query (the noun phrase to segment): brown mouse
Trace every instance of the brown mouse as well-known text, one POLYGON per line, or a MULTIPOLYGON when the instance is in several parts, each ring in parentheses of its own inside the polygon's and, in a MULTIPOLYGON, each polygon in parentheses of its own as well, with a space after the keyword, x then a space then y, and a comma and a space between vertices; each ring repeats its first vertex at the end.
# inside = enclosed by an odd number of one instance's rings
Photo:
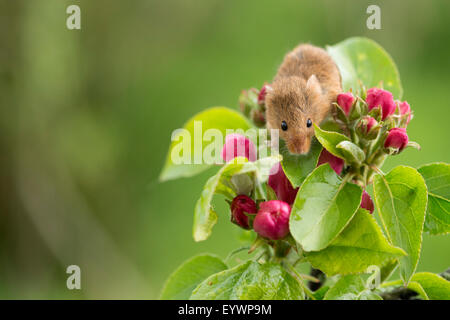
POLYGON ((280 136, 286 143, 288 150, 295 154, 304 154, 309 152, 314 129, 312 123, 319 125, 329 114, 338 94, 342 92, 340 73, 335 63, 325 50, 308 44, 302 44, 286 55, 271 85, 267 89, 267 93, 265 98, 267 127, 271 129, 280 129, 280 136))

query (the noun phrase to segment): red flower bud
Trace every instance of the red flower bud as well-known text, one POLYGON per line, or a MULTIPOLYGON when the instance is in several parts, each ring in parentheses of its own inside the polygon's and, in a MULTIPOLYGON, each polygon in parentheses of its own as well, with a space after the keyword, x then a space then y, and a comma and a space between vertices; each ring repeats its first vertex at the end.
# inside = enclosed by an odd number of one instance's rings
POLYGON ((319 166, 325 163, 329 163, 332 169, 339 175, 340 175, 343 169, 344 164, 344 160, 335 156, 329 152, 325 149, 323 149, 319 157, 318 161, 317 166, 319 166))
POLYGON ((407 103, 409 102, 403 101, 404 102, 397 101, 399 105, 400 114, 403 115, 408 114, 407 121, 406 119, 406 124, 410 124, 409 123, 411 119, 411 109, 409 104, 407 103))
POLYGON ((245 195, 239 195, 234 198, 231 204, 231 210, 232 214, 231 217, 231 221, 245 229, 249 229, 248 217, 245 213, 253 214, 257 214, 257 210, 256 203, 252 199, 245 195))
POLYGON ((257 101, 259 105, 261 105, 265 104, 265 98, 267 91, 266 85, 264 85, 261 89, 258 95, 257 101))
POLYGON ((381 106, 382 116, 382 120, 384 120, 395 112, 396 106, 391 92, 382 89, 376 88, 372 88, 367 91, 366 103, 367 101, 369 111, 377 107, 381 106))
POLYGON ((368 133, 372 128, 378 124, 378 122, 373 118, 369 116, 365 117, 364 119, 366 122, 366 133, 368 133))
POLYGON ((352 93, 348 92, 346 93, 342 93, 337 96, 337 102, 338 104, 343 110, 347 116, 349 115, 355 99, 352 93))
POLYGON ((296 197, 298 191, 298 187, 294 189, 291 183, 286 176, 280 163, 278 163, 272 167, 268 181, 268 185, 274 190, 276 194, 278 199, 288 203, 288 204, 292 205, 296 197))
POLYGON ((367 210, 372 214, 374 210, 374 204, 369 194, 364 190, 363 192, 362 199, 360 205, 360 207, 367 210))
POLYGON ((369 116, 364 116, 360 121, 357 128, 362 135, 363 136, 367 139, 375 139, 378 134, 380 127, 378 126, 378 122, 373 118, 369 116))
POLYGON ((237 157, 246 157, 250 161, 256 161, 256 148, 252 141, 246 137, 242 135, 238 134, 230 134, 226 136, 225 143, 222 150, 222 157, 225 162, 227 162, 237 157))
POLYGON ((285 237, 289 234, 289 219, 291 211, 291 207, 285 202, 278 200, 271 200, 260 204, 260 208, 254 220, 253 225, 254 230, 261 236, 269 239, 276 240, 281 239, 285 237))
POLYGON ((384 147, 387 148, 394 148, 399 150, 397 151, 400 151, 404 149, 407 145, 409 141, 407 133, 405 128, 394 128, 390 130, 389 129, 388 135, 384 143, 384 147))

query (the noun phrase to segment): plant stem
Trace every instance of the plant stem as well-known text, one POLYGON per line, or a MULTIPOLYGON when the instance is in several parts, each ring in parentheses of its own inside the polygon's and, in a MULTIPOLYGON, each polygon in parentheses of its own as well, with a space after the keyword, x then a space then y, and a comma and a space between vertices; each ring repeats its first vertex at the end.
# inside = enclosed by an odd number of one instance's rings
POLYGON ((286 264, 282 264, 289 269, 287 270, 290 271, 293 273, 294 278, 296 278, 298 282, 305 292, 308 297, 313 300, 317 300, 316 299, 313 294, 309 289, 309 288, 305 286, 301 277, 301 276, 293 266, 287 263, 286 264))
POLYGON ((384 173, 376 166, 375 165, 371 165, 370 168, 376 172, 381 175, 384 175, 384 173))
POLYGON ((255 195, 256 199, 265 199, 266 197, 265 193, 260 182, 258 178, 255 173, 254 178, 254 183, 256 187, 255 190, 255 195))
POLYGON ((227 257, 226 256, 225 262, 227 262, 236 254, 245 250, 251 249, 250 248, 250 246, 245 246, 241 247, 230 252, 227 257))

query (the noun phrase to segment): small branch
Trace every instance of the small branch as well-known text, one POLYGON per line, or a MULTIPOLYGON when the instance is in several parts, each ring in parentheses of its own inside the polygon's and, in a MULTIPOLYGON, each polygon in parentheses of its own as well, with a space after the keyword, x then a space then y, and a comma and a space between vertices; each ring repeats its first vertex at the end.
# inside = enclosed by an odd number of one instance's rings
POLYGON ((307 296, 312 300, 316 300, 316 299, 313 294, 314 293, 310 291, 309 288, 304 285, 303 281, 301 276, 293 266, 287 263, 283 265, 285 265, 294 277, 303 289, 307 296))
MULTIPOLYGON (((380 295, 384 300, 414 300, 421 299, 420 295, 415 291, 403 286, 397 286, 402 282, 399 280, 393 281, 384 283, 380 286, 386 288, 390 286, 396 286, 392 290, 381 292, 380 295)), ((438 275, 450 281, 450 268, 438 275)))
POLYGON ((405 287, 397 287, 390 291, 383 292, 379 295, 384 299, 382 300, 414 300, 419 299, 419 297, 418 293, 412 290, 405 287))
POLYGON ((371 165, 370 168, 382 176, 384 176, 384 173, 376 166, 375 165, 371 165))
POLYGON ((225 260, 225 262, 229 262, 230 259, 236 254, 245 250, 246 250, 250 249, 250 246, 245 246, 241 247, 237 249, 236 249, 229 253, 225 260))
POLYGON ((449 281, 450 281, 450 268, 447 269, 447 270, 439 274, 440 276, 449 281))
POLYGON ((343 183, 341 184, 346 184, 347 182, 352 180, 355 175, 354 173, 348 172, 343 178, 343 183))
POLYGON ((252 244, 250 248, 249 249, 248 254, 250 254, 256 249, 264 244, 265 244, 265 243, 264 239, 258 236, 252 244))
POLYGON ((320 283, 320 280, 319 279, 314 277, 310 275, 302 274, 298 274, 303 278, 301 279, 307 280, 311 283, 316 283, 316 284, 320 283))

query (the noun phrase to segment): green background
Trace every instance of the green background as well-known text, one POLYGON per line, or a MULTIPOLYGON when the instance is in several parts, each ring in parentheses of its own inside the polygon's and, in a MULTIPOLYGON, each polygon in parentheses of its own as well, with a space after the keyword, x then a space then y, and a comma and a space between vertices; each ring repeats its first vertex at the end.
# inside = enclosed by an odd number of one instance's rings
MULTIPOLYGON (((409 138, 422 144, 422 150, 409 149, 387 161, 383 169, 387 170, 398 164, 419 165, 435 161, 449 162, 450 146, 449 120, 450 48, 450 1, 355 1, 181 0, 140 1, 82 0, 0 0, 0 298, 157 298, 166 277, 185 259, 199 252, 211 252, 223 257, 239 244, 237 227, 229 223, 224 204, 219 203, 219 221, 211 238, 203 243, 194 243, 191 234, 193 208, 205 182, 214 169, 193 178, 161 183, 157 179, 168 150, 171 133, 195 113, 215 104, 236 108, 240 90, 261 85, 273 77, 285 53, 302 41, 321 46, 337 43, 350 36, 366 36, 379 42, 392 56, 398 65, 404 88, 404 97, 411 104, 415 117, 408 127, 409 138), (66 30, 66 9, 71 3, 81 6, 82 28, 79 32, 66 30), (82 290, 69 291, 66 287, 66 267, 72 264, 80 265, 82 273, 82 290), (366 6, 376 3, 381 7, 382 30, 366 29, 366 6)), ((450 236, 425 237, 419 271, 441 272, 450 265, 450 236)))

